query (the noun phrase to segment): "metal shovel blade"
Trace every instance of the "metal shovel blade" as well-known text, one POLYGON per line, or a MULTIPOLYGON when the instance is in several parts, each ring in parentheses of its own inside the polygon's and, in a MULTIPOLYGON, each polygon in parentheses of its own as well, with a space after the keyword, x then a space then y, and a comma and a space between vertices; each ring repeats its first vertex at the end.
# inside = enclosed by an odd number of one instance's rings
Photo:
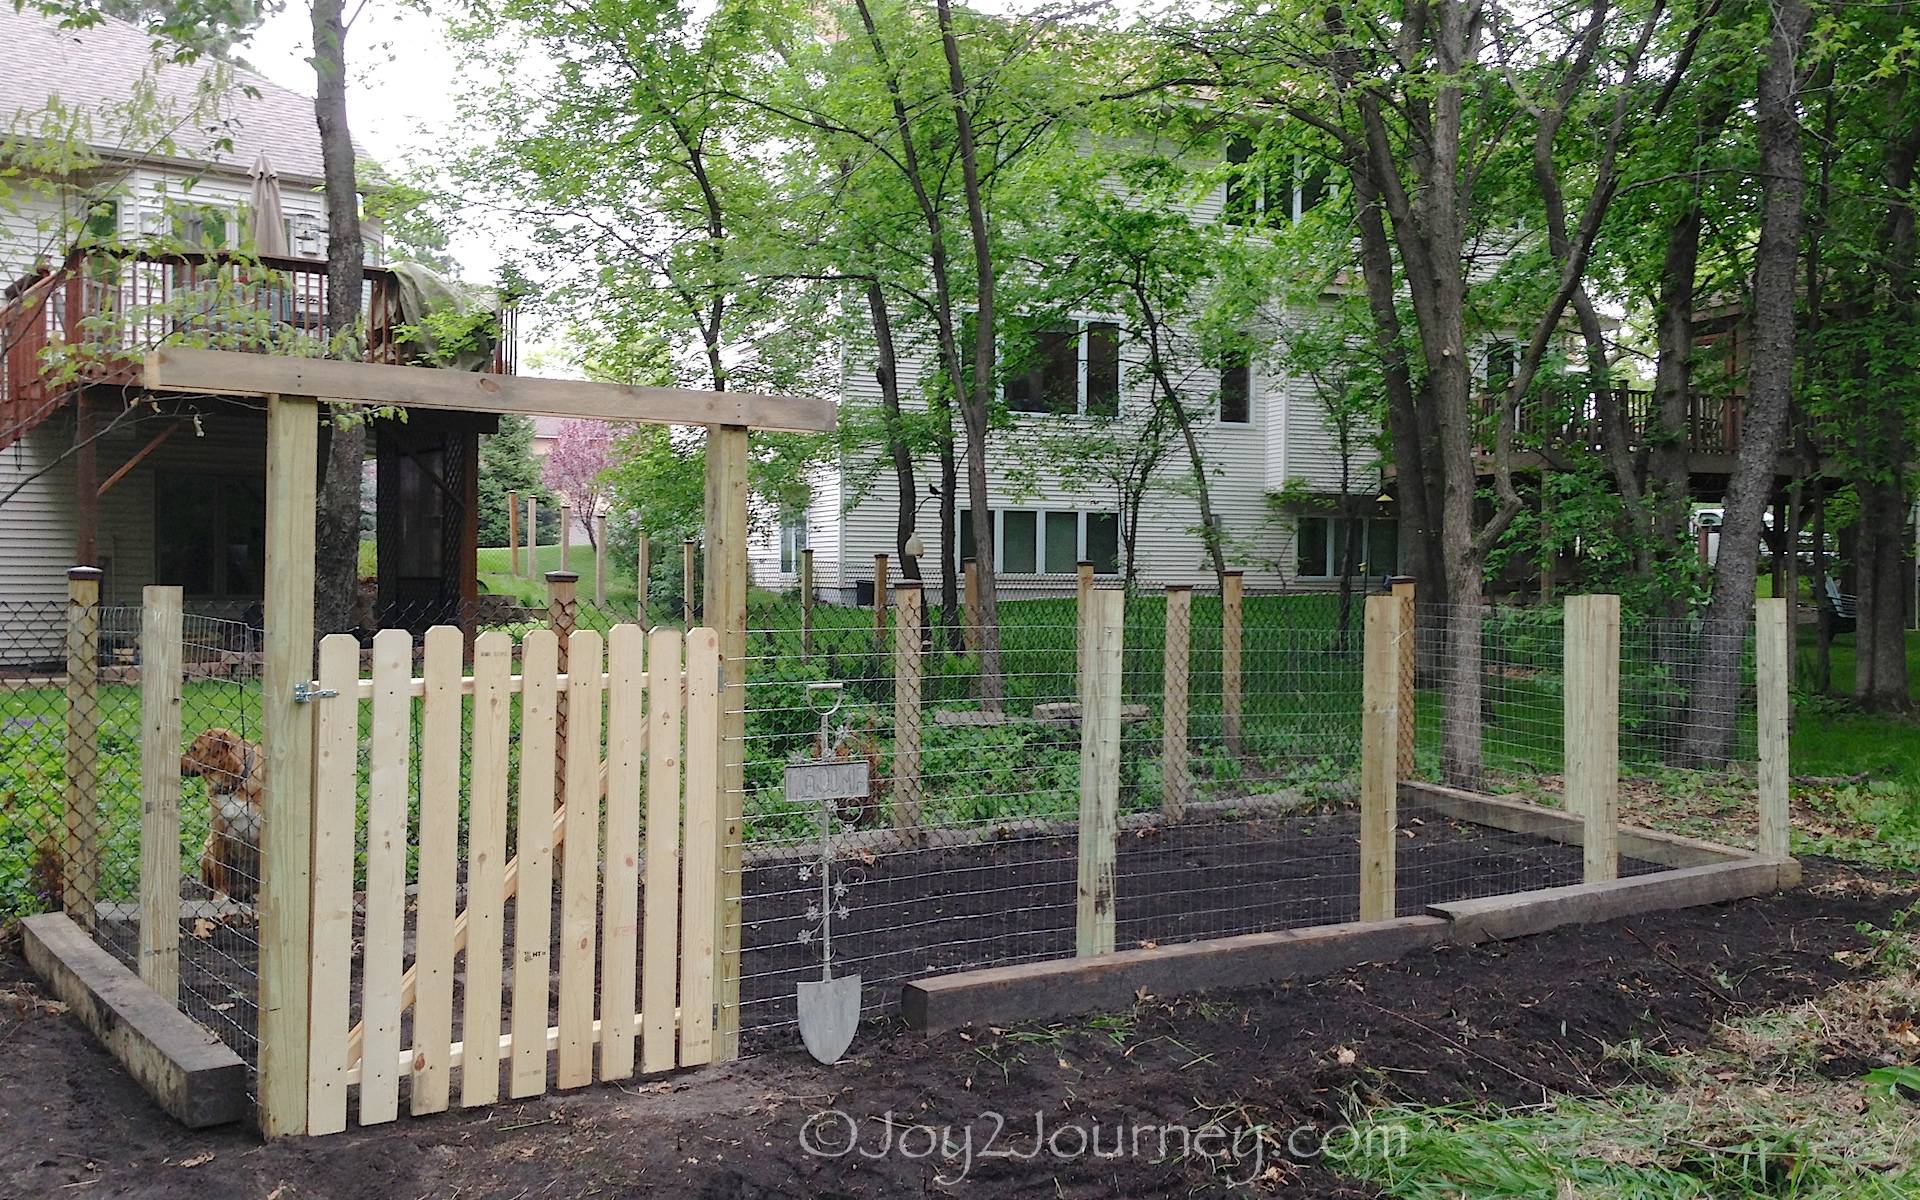
POLYGON ((798 1022, 804 1044, 811 1055, 821 1064, 832 1065, 840 1059, 850 1045, 859 1021, 860 1011, 861 977, 856 974, 841 977, 798 983, 797 988, 798 1022))

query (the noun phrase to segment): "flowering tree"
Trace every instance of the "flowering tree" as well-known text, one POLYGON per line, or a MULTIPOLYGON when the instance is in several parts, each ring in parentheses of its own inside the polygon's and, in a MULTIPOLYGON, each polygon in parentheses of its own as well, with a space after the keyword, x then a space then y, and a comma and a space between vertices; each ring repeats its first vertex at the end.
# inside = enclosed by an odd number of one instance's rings
POLYGON ((610 493, 603 476, 613 464, 614 428, 606 423, 590 420, 569 420, 563 424, 545 461, 542 473, 545 484, 572 507, 584 522, 589 543, 595 545, 598 532, 593 519, 610 493))

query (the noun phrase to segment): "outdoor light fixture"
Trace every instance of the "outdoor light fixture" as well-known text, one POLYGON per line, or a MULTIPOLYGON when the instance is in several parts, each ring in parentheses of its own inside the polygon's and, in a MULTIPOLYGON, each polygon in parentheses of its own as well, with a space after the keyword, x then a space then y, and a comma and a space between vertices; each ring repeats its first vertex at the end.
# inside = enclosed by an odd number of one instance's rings
POLYGON ((916 559, 922 557, 925 552, 924 542, 917 529, 906 540, 903 547, 903 551, 905 555, 916 559))

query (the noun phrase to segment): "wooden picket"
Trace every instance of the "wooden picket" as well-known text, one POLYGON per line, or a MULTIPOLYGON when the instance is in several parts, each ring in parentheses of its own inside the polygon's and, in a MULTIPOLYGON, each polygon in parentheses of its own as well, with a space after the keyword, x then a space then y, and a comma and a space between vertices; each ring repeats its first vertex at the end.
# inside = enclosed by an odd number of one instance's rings
POLYGON ((678 632, 619 625, 607 633, 573 631, 563 660, 552 630, 526 634, 516 676, 510 637, 493 631, 473 640, 471 676, 462 674, 463 634, 450 626, 427 631, 420 678, 412 676, 413 637, 385 630, 373 639, 371 679, 361 680, 359 643, 344 634, 322 639, 314 691, 313 915, 307 1053, 307 1129, 316 1135, 345 1129, 352 1086, 361 1125, 396 1120, 403 1075, 413 1116, 446 1110, 456 1095, 463 1108, 496 1102, 504 1065, 509 1096, 520 1098, 562 1088, 663 1070, 710 1061, 713 1052, 721 730, 719 637, 710 628, 678 632), (360 959, 353 963, 355 907, 364 912, 360 959), (355 819, 357 794, 365 794, 364 843, 355 819), (509 813, 517 810, 513 858, 507 858, 509 813), (564 708, 568 727, 561 752, 555 723, 564 708), (458 885, 464 821, 465 900, 458 885), (454 980, 464 975, 464 995, 456 1015, 454 980), (552 905, 559 853, 557 941, 552 905), (518 743, 517 782, 508 763, 518 743))

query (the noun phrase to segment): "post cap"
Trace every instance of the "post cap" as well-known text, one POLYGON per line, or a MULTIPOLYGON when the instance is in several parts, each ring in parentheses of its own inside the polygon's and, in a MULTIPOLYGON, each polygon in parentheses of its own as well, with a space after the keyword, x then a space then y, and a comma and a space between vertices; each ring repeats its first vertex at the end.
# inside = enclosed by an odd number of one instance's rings
POLYGON ((578 573, 566 570, 551 570, 546 572, 544 577, 549 584, 560 583, 570 583, 577 582, 579 578, 578 573))
POLYGON ((1416 584, 1416 578, 1411 575, 1393 575, 1388 578, 1389 585, 1412 584, 1416 584))
POLYGON ((1228 569, 1221 573, 1225 576, 1237 578, 1244 576, 1244 569, 1228 569))
POLYGON ((67 577, 71 580, 98 580, 103 578, 104 573, 101 568, 94 566, 75 565, 67 570, 67 577))
POLYGON ((1192 584, 1166 584, 1165 591, 1169 593, 1178 592, 1189 592, 1193 590, 1192 584))
POLYGON ((924 587, 924 581, 913 579, 902 579, 891 582, 891 588, 895 591, 918 589, 924 587))

